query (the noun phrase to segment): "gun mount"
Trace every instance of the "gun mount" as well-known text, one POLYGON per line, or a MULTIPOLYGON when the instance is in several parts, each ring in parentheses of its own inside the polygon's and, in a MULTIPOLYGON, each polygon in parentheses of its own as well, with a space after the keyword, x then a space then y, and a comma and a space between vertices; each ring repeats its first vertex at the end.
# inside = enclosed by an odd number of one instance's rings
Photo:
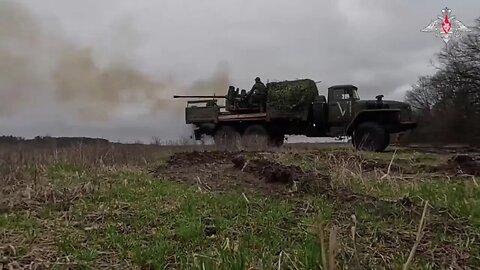
POLYGON ((219 98, 227 98, 227 96, 208 95, 174 95, 173 98, 214 98, 212 99, 219 98))
POLYGON ((240 89, 233 86, 229 86, 227 93, 228 94, 223 96, 221 95, 174 95, 173 98, 188 98, 201 99, 199 100, 191 100, 187 101, 187 104, 207 103, 207 106, 218 106, 222 108, 229 112, 242 112, 246 113, 251 112, 259 112, 259 104, 255 104, 251 99, 250 96, 245 89, 239 90, 240 89), (217 99, 225 99, 225 105, 221 106, 217 105, 217 99))

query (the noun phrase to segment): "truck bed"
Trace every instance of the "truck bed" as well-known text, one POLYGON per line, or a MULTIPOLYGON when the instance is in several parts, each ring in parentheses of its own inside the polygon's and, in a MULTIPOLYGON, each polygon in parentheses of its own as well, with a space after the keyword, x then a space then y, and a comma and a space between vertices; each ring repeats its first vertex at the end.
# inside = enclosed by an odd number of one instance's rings
POLYGON ((241 120, 242 121, 251 121, 266 120, 268 114, 264 113, 249 113, 247 114, 220 114, 218 117, 218 121, 220 122, 237 121, 241 120))

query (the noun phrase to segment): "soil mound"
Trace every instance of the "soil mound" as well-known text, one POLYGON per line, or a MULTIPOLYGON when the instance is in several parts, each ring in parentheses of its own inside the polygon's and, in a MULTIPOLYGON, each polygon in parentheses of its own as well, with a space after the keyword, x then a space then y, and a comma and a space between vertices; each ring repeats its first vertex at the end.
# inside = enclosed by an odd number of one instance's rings
POLYGON ((461 155, 457 155, 449 159, 447 163, 450 169, 454 170, 455 173, 470 174, 468 175, 480 176, 480 154, 472 155, 467 155, 463 154, 461 155))
MULTIPOLYGON (((239 153, 216 151, 208 152, 201 152, 177 153, 171 156, 167 163, 154 169, 150 172, 157 177, 164 179, 183 183, 196 186, 202 189, 216 191, 230 191, 234 190, 260 192, 264 194, 275 195, 279 195, 289 193, 290 186, 286 184, 292 176, 286 175, 270 175, 271 182, 267 182, 263 177, 258 177, 257 174, 250 173, 250 168, 243 170, 242 169, 246 162, 250 157, 243 153, 239 153), (286 182, 277 180, 283 178, 287 179, 286 182)), ((254 153, 255 156, 261 156, 261 153, 254 153)))
POLYGON ((330 180, 329 176, 313 172, 304 172, 300 167, 291 165, 285 165, 262 157, 258 158, 254 158, 249 160, 243 155, 238 155, 232 159, 233 166, 242 171, 250 173, 262 179, 268 183, 275 182, 290 184, 297 190, 305 191, 326 192, 330 187, 330 180))
POLYGON ((269 194, 282 194, 289 193, 293 191, 321 193, 326 192, 330 189, 330 179, 328 174, 322 174, 314 172, 305 172, 300 167, 291 165, 285 165, 265 157, 258 153, 254 155, 250 153, 238 153, 216 151, 218 152, 193 152, 177 153, 171 156, 166 165, 160 166, 151 171, 155 176, 180 182, 196 185, 202 185, 208 189, 220 191, 236 189, 245 190, 258 191, 269 194))
POLYGON ((183 167, 187 166, 203 164, 222 163, 228 163, 231 158, 233 154, 229 152, 213 151, 207 152, 209 151, 198 152, 200 151, 194 151, 190 152, 183 152, 177 153, 171 156, 169 160, 167 161, 167 165, 172 168, 177 167, 183 167))

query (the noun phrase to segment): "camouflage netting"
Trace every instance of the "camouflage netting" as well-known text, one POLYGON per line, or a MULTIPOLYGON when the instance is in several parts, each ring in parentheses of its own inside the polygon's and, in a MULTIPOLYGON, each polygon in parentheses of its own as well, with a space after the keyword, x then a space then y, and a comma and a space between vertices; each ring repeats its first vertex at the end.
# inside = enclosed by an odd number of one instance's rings
POLYGON ((315 82, 309 79, 301 79, 301 80, 274 82, 268 83, 268 102, 270 107, 274 108, 278 110, 295 111, 301 111, 305 109, 314 99, 318 94, 318 90, 316 86, 315 82))

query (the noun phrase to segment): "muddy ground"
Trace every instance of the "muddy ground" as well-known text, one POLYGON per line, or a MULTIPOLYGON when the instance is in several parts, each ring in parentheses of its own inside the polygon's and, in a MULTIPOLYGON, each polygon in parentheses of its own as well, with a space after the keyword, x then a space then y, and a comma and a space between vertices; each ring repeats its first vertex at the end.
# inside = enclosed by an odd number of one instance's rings
MULTIPOLYGON (((363 158, 360 154, 349 151, 342 151, 332 152, 318 150, 307 153, 298 153, 290 154, 294 158, 311 159, 311 163, 321 161, 326 163, 322 170, 305 170, 298 166, 286 164, 278 161, 278 153, 260 152, 227 152, 213 151, 176 153, 170 157, 166 163, 151 171, 155 176, 179 182, 202 186, 208 189, 217 191, 236 190, 254 191, 273 195, 278 194, 282 195, 296 191, 305 192, 330 192, 330 173, 327 163, 340 160, 351 165, 360 167, 363 172, 369 172, 377 170, 393 172, 392 174, 402 172, 411 174, 411 168, 407 168, 400 160, 381 162, 375 160, 363 158)), ((425 173, 436 173, 451 177, 458 175, 480 176, 480 153, 476 152, 467 154, 457 153, 453 154, 446 162, 427 166, 417 165, 425 173)))
MULTIPOLYGON (((262 171, 260 166, 244 166, 244 164, 239 164, 239 159, 251 158, 248 156, 256 155, 261 156, 261 153, 238 154, 229 152, 189 152, 185 153, 178 153, 171 156, 166 165, 161 166, 152 171, 157 177, 198 186, 207 190, 222 191, 239 190, 249 192, 259 192, 267 194, 285 194, 289 193, 289 184, 293 178, 275 179, 269 179, 275 181, 268 181, 260 175, 262 171)), ((280 176, 284 178, 289 176, 280 176)), ((261 159, 266 161, 268 159, 261 159)))

